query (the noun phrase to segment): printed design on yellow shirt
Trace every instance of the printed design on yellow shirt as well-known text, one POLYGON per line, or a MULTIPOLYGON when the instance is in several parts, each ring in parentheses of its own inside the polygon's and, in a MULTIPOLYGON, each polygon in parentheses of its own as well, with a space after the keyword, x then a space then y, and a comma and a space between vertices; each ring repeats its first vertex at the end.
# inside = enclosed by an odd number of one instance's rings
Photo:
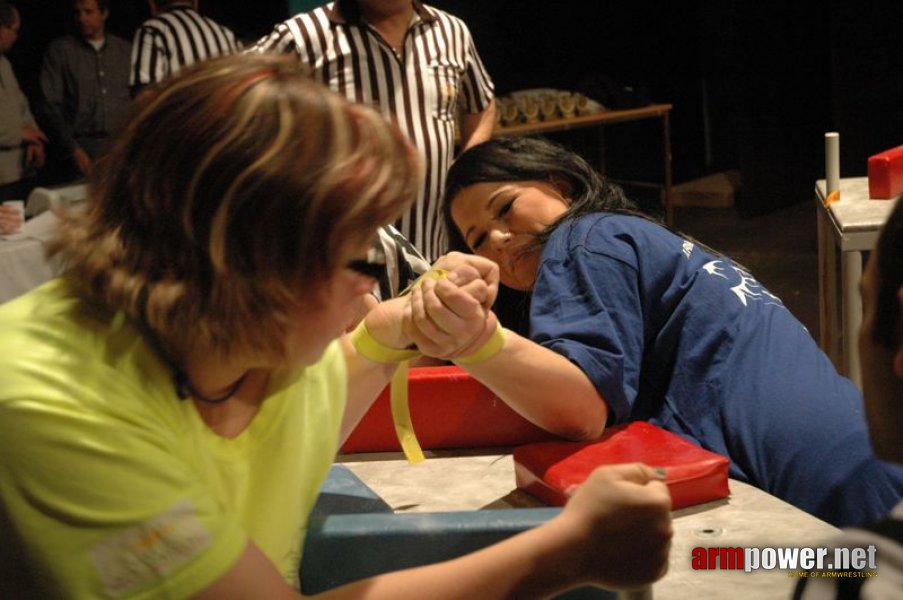
POLYGON ((174 570, 198 555, 210 545, 212 539, 210 533, 197 516, 195 506, 188 500, 181 500, 165 513, 131 527, 97 543, 90 550, 91 558, 97 573, 108 594, 113 597, 120 597, 161 579, 174 570))

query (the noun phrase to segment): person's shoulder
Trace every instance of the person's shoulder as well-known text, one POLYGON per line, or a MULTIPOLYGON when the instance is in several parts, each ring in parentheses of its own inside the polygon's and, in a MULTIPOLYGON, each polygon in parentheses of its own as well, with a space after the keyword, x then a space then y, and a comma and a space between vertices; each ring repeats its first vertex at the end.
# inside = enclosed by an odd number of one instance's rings
POLYGON ((143 30, 160 30, 166 27, 168 19, 168 13, 164 12, 154 16, 152 16, 145 20, 138 26, 137 31, 139 32, 143 30))
POLYGON ((221 22, 217 21, 210 17, 205 15, 201 15, 204 20, 220 29, 228 35, 234 37, 236 37, 233 31, 230 27, 226 25, 221 22))
POLYGON ((453 24, 459 27, 463 30, 469 33, 469 32, 466 22, 461 18, 447 11, 428 4, 421 3, 420 6, 424 12, 425 12, 437 21, 445 21, 453 24))
POLYGON ((110 47, 119 48, 128 48, 131 46, 131 42, 120 36, 113 34, 108 33, 107 36, 106 42, 110 47))
POLYGON ((332 4, 325 4, 306 11, 295 13, 287 19, 278 23, 274 29, 290 30, 294 27, 298 27, 307 28, 316 23, 324 25, 330 22, 330 16, 332 13, 332 4))
POLYGON ((676 236, 666 228, 654 221, 643 217, 626 214, 606 212, 596 212, 566 220, 556 228, 549 240, 559 253, 570 255, 580 252, 586 252, 611 256, 617 258, 629 257, 638 254, 640 250, 658 244, 664 239, 676 236))
POLYGON ((49 42, 47 47, 50 48, 77 43, 78 43, 78 39, 74 35, 70 34, 65 34, 54 38, 49 42))
POLYGON ((61 53, 64 54, 71 52, 72 47, 79 45, 79 40, 74 36, 70 34, 66 34, 55 38, 49 42, 45 51, 45 55, 49 55, 61 53))
POLYGON ((636 215, 601 211, 580 216, 569 220, 561 225, 570 227, 571 235, 578 234, 587 237, 599 235, 609 237, 628 235, 659 235, 667 233, 667 229, 655 221, 636 215))

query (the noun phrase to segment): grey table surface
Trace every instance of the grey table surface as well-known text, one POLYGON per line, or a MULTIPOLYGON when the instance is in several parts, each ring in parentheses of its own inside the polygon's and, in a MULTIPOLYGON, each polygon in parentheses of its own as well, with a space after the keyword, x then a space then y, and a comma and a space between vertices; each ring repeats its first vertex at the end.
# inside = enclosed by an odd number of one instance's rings
MULTIPOLYGON (((790 598, 796 582, 795 573, 777 569, 748 572, 732 570, 694 571, 691 566, 693 548, 701 547, 819 547, 838 533, 836 528, 754 487, 736 480, 730 480, 730 498, 674 511, 674 534, 668 574, 651 587, 655 600, 697 598, 738 600, 772 598, 790 598)), ((397 512, 433 512, 522 508, 541 506, 532 496, 516 489, 512 454, 494 449, 486 451, 426 451, 427 460, 417 465, 409 465, 400 453, 376 453, 340 455, 338 461, 346 466, 378 494, 397 512)))

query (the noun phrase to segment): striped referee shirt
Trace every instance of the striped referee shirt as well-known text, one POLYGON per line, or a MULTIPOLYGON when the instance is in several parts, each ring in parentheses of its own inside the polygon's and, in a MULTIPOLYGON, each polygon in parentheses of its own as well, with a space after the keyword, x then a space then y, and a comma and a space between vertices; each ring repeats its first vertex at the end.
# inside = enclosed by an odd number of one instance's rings
POLYGON ((142 24, 135 33, 132 49, 130 83, 133 92, 144 86, 162 81, 187 66, 206 59, 234 52, 239 48, 233 31, 198 13, 190 4, 175 4, 142 24))
POLYGON ((401 52, 397 55, 381 35, 361 18, 358 6, 353 0, 338 0, 278 24, 272 33, 260 40, 251 48, 252 52, 294 54, 313 71, 313 76, 354 102, 371 105, 396 122, 420 153, 425 167, 425 176, 415 204, 397 225, 401 231, 431 261, 447 250, 439 203, 455 148, 455 116, 457 112, 480 113, 489 106, 493 97, 493 85, 478 55, 468 28, 459 18, 414 0, 414 11, 401 52))

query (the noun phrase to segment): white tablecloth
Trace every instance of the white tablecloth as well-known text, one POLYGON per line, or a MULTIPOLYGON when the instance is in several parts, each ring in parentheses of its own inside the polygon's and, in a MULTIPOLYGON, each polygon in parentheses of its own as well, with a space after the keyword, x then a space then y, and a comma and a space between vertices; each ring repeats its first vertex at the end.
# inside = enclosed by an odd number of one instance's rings
POLYGON ((0 236, 0 303, 10 300, 40 285, 58 274, 59 268, 45 257, 44 243, 55 231, 58 220, 54 214, 48 211, 26 222, 22 233, 0 236))

